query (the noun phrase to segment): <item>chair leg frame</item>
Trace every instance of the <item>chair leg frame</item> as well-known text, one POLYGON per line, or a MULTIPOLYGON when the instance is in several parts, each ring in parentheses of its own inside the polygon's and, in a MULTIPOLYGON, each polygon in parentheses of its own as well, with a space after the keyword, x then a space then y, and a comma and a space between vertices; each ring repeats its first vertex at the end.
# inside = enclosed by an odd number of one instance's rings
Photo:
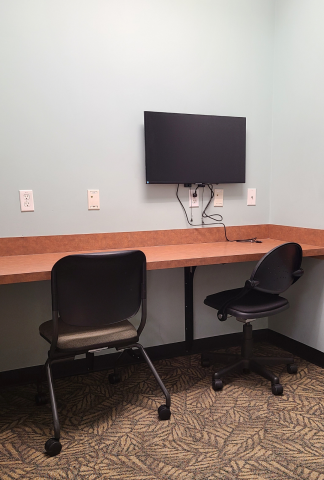
MULTIPOLYGON (((226 366, 213 374, 213 379, 220 379, 225 375, 236 371, 240 371, 244 368, 248 368, 247 363, 244 359, 241 359, 241 360, 226 366)), ((217 358, 216 355, 215 358, 217 358)))
POLYGON ((147 364, 151 370, 161 389, 165 397, 166 401, 166 405, 169 409, 170 408, 171 404, 171 398, 169 393, 161 379, 155 368, 153 364, 142 345, 138 343, 137 343, 127 347, 130 348, 138 348, 140 351, 147 364))
POLYGON ((60 426, 59 422, 58 415, 56 400, 54 391, 53 378, 51 366, 52 362, 49 358, 46 362, 45 366, 48 384, 50 401, 52 412, 53 421, 54 427, 54 438, 57 440, 61 439, 60 438, 60 426))
POLYGON ((114 363, 113 370, 115 375, 119 374, 118 373, 118 366, 121 359, 124 355, 126 351, 127 350, 123 350, 119 352, 118 353, 118 354, 117 358, 114 363))
MULTIPOLYGON (((52 364, 58 359, 52 359, 48 358, 45 364, 45 369, 49 391, 49 395, 52 413, 54 429, 54 436, 55 440, 59 441, 60 437, 60 427, 58 415, 57 405, 55 396, 52 369, 52 364)), ((169 409, 171 405, 171 398, 169 393, 162 381, 154 366, 142 345, 137 343, 126 348, 135 348, 139 349, 144 359, 151 370, 161 389, 165 397, 166 401, 166 405, 169 409)), ((118 357, 116 361, 114 369, 115 373, 116 373, 117 364, 120 359, 126 350, 123 350, 118 357)), ((90 358, 91 363, 92 358, 90 358)))
POLYGON ((94 352, 86 352, 86 357, 88 365, 88 372, 93 372, 94 370, 94 352))
POLYGON ((214 380, 220 379, 225 375, 237 371, 241 371, 244 369, 250 370, 260 375, 271 382, 272 386, 279 384, 279 377, 267 369, 264 365, 275 365, 284 364, 289 365, 294 363, 294 357, 261 357, 253 355, 253 350, 252 327, 248 321, 243 327, 243 343, 241 349, 241 355, 212 352, 202 354, 202 360, 206 360, 207 356, 211 361, 213 360, 223 362, 232 361, 232 363, 220 369, 212 375, 214 380))

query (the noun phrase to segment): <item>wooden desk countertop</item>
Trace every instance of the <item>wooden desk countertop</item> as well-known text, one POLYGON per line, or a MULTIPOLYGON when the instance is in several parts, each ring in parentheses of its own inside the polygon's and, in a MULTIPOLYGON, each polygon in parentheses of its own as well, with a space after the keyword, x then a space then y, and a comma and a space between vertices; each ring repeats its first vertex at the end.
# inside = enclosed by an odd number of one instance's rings
MULTIPOLYGON (((139 249, 145 253, 147 260, 147 269, 151 270, 217 264, 256 261, 261 259, 263 255, 273 248, 285 242, 283 240, 263 239, 262 243, 234 242, 197 243, 172 245, 134 247, 126 249, 139 249)), ((52 267, 56 261, 65 256, 75 253, 90 253, 89 251, 73 252, 66 252, 20 255, 0 256, 0 284, 18 283, 49 280, 52 267)), ((304 257, 324 255, 324 246, 301 244, 304 257)), ((116 251, 127 248, 116 249, 110 248, 106 250, 92 250, 95 251, 116 251)))

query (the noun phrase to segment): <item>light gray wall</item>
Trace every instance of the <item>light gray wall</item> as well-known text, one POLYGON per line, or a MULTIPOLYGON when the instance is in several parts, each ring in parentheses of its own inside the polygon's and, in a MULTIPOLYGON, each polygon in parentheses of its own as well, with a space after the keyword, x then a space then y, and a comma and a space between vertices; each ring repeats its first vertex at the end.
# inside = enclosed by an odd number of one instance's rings
MULTIPOLYGON (((175 196, 175 186, 145 185, 143 110, 241 116, 247 117, 247 184, 225 186, 225 205, 222 212, 228 225, 264 223, 268 221, 269 210, 273 27, 273 0, 96 0, 88 1, 72 0, 1 0, 0 5, 0 100, 1 120, 0 157, 3 170, 0 180, 1 236, 42 235, 185 228, 186 221, 175 196), (21 213, 18 200, 18 189, 34 190, 35 213, 21 213), (87 211, 87 188, 100 188, 101 211, 87 211), (254 208, 246 206, 246 187, 257 187, 259 204, 254 208)), ((181 187, 181 196, 188 206, 188 191, 181 187)))
MULTIPOLYGON (((0 216, 0 237, 185 228, 186 224, 182 210, 176 200, 174 186, 146 186, 144 177, 143 110, 239 116, 247 116, 247 184, 225 186, 224 209, 211 208, 211 214, 221 210, 227 225, 268 223, 269 216, 271 127, 274 14, 274 0, 47 0, 1 0, 0 5, 0 216), (18 189, 33 189, 35 202, 35 213, 20 213, 18 189), (86 194, 88 188, 100 188, 101 210, 88 212, 86 194), (257 207, 246 207, 246 191, 248 187, 257 187, 257 207)), ((47 348, 37 334, 37 326, 50 316, 49 285, 44 283, 0 286, 1 323, 5 325, 6 333, 0 340, 0 371, 42 363, 47 348)), ((151 320, 143 336, 143 344, 150 345, 183 340, 183 270, 149 272, 150 305, 149 312, 151 320)), ((195 281, 196 338, 241 329, 231 321, 222 324, 214 320, 214 313, 201 303, 214 278, 214 290, 237 285, 253 267, 249 264, 198 268, 195 281)), ((181 197, 187 206, 187 190, 181 187, 181 197)), ((195 212, 195 220, 199 221, 199 212, 195 212)))
MULTIPOLYGON (((324 5, 323 0, 277 0, 275 23, 276 27, 275 40, 273 135, 270 223, 324 229, 324 190, 323 186, 324 170, 324 97, 323 91, 324 79, 324 31, 323 27, 324 5)), ((324 352, 324 333, 323 294, 324 262, 316 259, 304 259, 305 275, 288 294, 293 307, 278 318, 269 319, 269 327, 324 352)))
POLYGON ((324 229, 324 216, 321 214, 324 206, 324 192, 322 179, 324 174, 324 97, 323 93, 324 77, 324 31, 323 27, 324 5, 323 0, 277 0, 276 5, 276 26, 275 43, 273 125, 273 131, 270 223, 324 229))

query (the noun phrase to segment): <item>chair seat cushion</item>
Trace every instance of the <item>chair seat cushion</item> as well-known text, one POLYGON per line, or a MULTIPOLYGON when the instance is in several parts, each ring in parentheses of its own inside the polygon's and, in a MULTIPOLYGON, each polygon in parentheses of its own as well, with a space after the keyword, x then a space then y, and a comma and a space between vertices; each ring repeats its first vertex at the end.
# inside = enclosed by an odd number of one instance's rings
MULTIPOLYGON (((137 329, 127 320, 112 324, 100 327, 83 327, 68 325, 59 318, 58 325, 58 338, 57 347, 61 350, 89 350, 99 348, 129 345, 138 341, 137 329)), ((39 330, 42 337, 50 343, 52 342, 53 334, 53 319, 40 325, 39 330)))
MULTIPOLYGON (((266 293, 255 290, 252 290, 243 297, 233 302, 227 309, 227 313, 234 316, 244 318, 259 318, 273 315, 281 312, 289 307, 289 303, 288 300, 275 294, 266 293)), ((243 289, 239 288, 237 289, 228 290, 207 296, 204 302, 207 305, 218 310, 228 301, 238 295, 243 289)))

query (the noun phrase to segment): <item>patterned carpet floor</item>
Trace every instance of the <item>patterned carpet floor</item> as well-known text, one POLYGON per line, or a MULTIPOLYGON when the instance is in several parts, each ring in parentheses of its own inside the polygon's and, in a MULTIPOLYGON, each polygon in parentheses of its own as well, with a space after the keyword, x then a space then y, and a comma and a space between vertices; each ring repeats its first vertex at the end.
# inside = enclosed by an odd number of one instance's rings
MULTIPOLYGON (((97 480, 101 479, 144 480, 162 479, 189 480, 286 480, 324 480, 324 369, 296 358, 299 367, 297 375, 288 375, 285 366, 273 369, 280 377, 285 393, 281 396, 272 395, 269 382, 252 373, 248 375, 233 374, 225 379, 223 391, 214 392, 211 387, 213 367, 202 369, 198 354, 155 362, 156 367, 172 396, 172 415, 170 421, 159 421, 156 408, 165 400, 145 363, 122 368, 122 382, 111 386, 107 379, 109 371, 57 380, 55 386, 62 432, 61 440, 63 447, 61 454, 55 457, 48 457, 44 452, 44 442, 53 435, 50 405, 38 407, 34 405, 35 385, 2 389, 0 395, 0 480, 27 479, 62 479, 97 480)), ((264 343, 259 349, 259 354, 273 354, 275 348, 264 343)), ((283 354, 278 348, 274 353, 283 354)))

